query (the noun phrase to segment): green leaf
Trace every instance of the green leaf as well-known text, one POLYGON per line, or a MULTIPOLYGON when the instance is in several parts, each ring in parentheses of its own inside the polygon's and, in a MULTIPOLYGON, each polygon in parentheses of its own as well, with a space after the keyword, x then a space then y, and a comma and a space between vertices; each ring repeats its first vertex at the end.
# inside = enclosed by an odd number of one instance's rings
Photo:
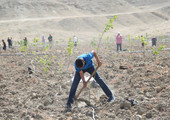
POLYGON ((33 51, 33 55, 35 55, 35 51, 33 51))
POLYGON ((48 72, 48 68, 44 67, 46 68, 44 68, 45 72, 48 72))
POLYGON ((117 18, 117 15, 114 15, 114 20, 118 19, 117 18))

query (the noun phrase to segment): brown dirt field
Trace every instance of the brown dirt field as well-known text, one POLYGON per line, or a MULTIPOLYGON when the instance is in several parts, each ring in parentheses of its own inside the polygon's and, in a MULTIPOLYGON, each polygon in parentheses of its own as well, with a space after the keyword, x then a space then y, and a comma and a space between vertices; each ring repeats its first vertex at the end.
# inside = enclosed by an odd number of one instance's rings
MULTIPOLYGON (((57 45, 50 49, 43 51, 39 48, 35 48, 37 56, 32 54, 33 48, 29 46, 29 51, 24 56, 24 53, 19 51, 17 47, 11 50, 8 49, 6 52, 1 52, 0 60, 0 119, 3 120, 81 120, 93 119, 100 120, 111 120, 113 119, 118 120, 122 119, 135 120, 146 120, 144 119, 166 120, 170 119, 169 113, 170 111, 170 96, 169 92, 170 88, 169 84, 170 78, 170 54, 169 50, 160 51, 160 54, 155 56, 151 51, 147 51, 144 53, 130 53, 127 51, 115 52, 115 46, 113 43, 107 44, 104 43, 100 46, 98 54, 103 64, 99 69, 98 72, 107 84, 115 96, 115 100, 113 103, 105 105, 105 100, 107 99, 100 87, 94 88, 90 81, 87 88, 80 95, 79 100, 76 104, 72 104, 73 108, 71 112, 66 112, 65 107, 72 81, 71 80, 74 75, 74 68, 73 64, 76 57, 81 54, 90 52, 90 51, 95 48, 90 45, 86 45, 79 43, 78 46, 73 48, 73 53, 69 58, 66 51, 67 46, 62 43, 57 45), (39 54, 48 54, 48 57, 55 56, 52 60, 52 62, 48 72, 46 73, 40 62, 35 60, 35 58, 45 56, 39 54), (133 99, 137 101, 137 105, 133 106, 125 98, 133 99), (27 66, 34 70, 35 68, 34 74, 29 74, 27 66), (123 70, 118 68, 125 65, 128 69, 123 70), (21 53, 23 55, 15 54, 16 53, 21 53)), ((123 44, 123 48, 129 49, 129 44, 123 44)), ((148 50, 152 49, 149 45, 145 48, 148 50)), ((78 91, 82 87, 82 83, 79 84, 78 91)), ((139 45, 138 48, 133 47, 135 51, 139 50, 139 45)), ((166 46, 170 45, 167 41, 166 46)), ((157 45, 161 45, 159 41, 157 45)))

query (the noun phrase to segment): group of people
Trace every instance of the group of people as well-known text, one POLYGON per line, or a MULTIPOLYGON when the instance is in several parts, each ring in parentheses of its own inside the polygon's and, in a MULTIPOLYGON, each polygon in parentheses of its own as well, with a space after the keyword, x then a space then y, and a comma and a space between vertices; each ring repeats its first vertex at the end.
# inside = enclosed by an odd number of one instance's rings
MULTIPOLYGON (((11 50, 13 47, 13 43, 12 36, 10 39, 9 36, 7 40, 8 46, 11 50)), ((2 49, 6 51, 7 47, 5 40, 2 40, 2 45, 3 45, 2 49)), ((24 40, 24 46, 27 46, 27 41, 28 43, 27 38, 26 36, 23 40, 24 40)))
MULTIPOLYGON (((9 36, 7 40, 8 46, 9 48, 13 48, 13 43, 12 36, 10 39, 9 36)), ((7 45, 5 41, 5 40, 2 39, 2 47, 3 45, 2 49, 6 51, 7 49, 7 45)), ((52 45, 53 38, 51 34, 49 34, 48 40, 51 47, 50 47, 51 49, 52 45)), ((27 47, 28 43, 28 40, 26 36, 23 40, 23 45, 27 47)), ((45 38, 43 35, 42 38, 43 47, 45 47, 45 38)))
MULTIPOLYGON (((50 47, 51 48, 52 48, 53 42, 53 36, 50 34, 49 33, 48 39, 50 47)), ((76 36, 74 34, 73 38, 74 46, 77 46, 78 40, 76 36)), ((45 47, 45 38, 43 34, 42 36, 42 40, 43 50, 45 47)))
MULTIPOLYGON (((49 33, 48 39, 50 46, 50 48, 52 48, 53 42, 53 36, 50 34, 49 33)), ((46 36, 42 35, 42 40, 43 50, 45 47, 45 37, 46 36)))
MULTIPOLYGON (((123 39, 121 34, 120 33, 119 31, 116 37, 116 39, 117 51, 122 51, 122 39, 123 39)), ((140 38, 142 45, 143 48, 145 46, 145 42, 146 42, 142 34, 140 38)), ((155 35, 153 38, 152 36, 152 46, 156 46, 157 37, 156 39, 155 35)))
MULTIPOLYGON (((10 39, 9 36, 7 40, 8 44, 8 47, 11 48, 12 48, 13 43, 12 36, 10 39)), ((6 50, 7 48, 7 46, 5 40, 2 39, 3 50, 6 50)))
MULTIPOLYGON (((119 31, 116 37, 117 52, 118 51, 122 51, 122 40, 123 38, 121 34, 120 33, 119 31)), ((50 46, 50 48, 52 48, 53 40, 53 36, 50 34, 49 33, 48 39, 50 46)), ((12 38, 13 37, 9 38, 9 36, 7 40, 9 48, 12 48, 12 42, 13 44, 12 38)), ((157 38, 156 37, 152 37, 152 46, 156 46, 156 44, 157 38)), ((140 38, 142 45, 143 48, 145 45, 145 41, 143 36, 142 34, 140 38)), ((78 42, 77 38, 74 34, 73 38, 74 46, 77 46, 77 42, 78 42)), ((6 50, 7 48, 7 46, 4 40, 2 40, 3 50, 6 50)), ((45 47, 45 38, 43 34, 42 36, 42 43, 44 49, 45 47)), ((23 40, 24 40, 24 46, 27 46, 28 45, 28 41, 26 36, 23 40)))

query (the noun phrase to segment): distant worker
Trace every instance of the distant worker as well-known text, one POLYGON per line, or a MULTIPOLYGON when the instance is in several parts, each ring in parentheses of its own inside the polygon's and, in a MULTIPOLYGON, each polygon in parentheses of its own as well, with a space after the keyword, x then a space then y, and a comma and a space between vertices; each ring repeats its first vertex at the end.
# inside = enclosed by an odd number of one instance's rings
POLYGON ((27 37, 25 37, 24 40, 24 46, 27 46, 28 42, 27 37))
POLYGON ((119 50, 122 51, 122 37, 120 33, 119 31, 116 37, 117 50, 118 52, 119 50))
POLYGON ((12 40, 8 37, 7 41, 8 43, 8 47, 11 48, 12 48, 12 40))
POLYGON ((140 38, 141 40, 142 46, 144 49, 145 41, 143 35, 142 34, 140 38))
POLYGON ((11 49, 13 45, 13 40, 11 36, 11 49))
POLYGON ((156 39, 156 37, 152 37, 152 46, 156 45, 154 46, 156 46, 157 37, 156 39))
POLYGON ((77 46, 77 37, 75 35, 73 36, 74 46, 77 46))
POLYGON ((45 49, 45 38, 43 34, 42 36, 42 41, 43 49, 45 49))
POLYGON ((52 46, 53 38, 51 34, 49 34, 48 41, 49 39, 50 48, 52 48, 52 46))
POLYGON ((4 40, 2 40, 3 46, 3 50, 7 51, 6 50, 6 44, 4 40))

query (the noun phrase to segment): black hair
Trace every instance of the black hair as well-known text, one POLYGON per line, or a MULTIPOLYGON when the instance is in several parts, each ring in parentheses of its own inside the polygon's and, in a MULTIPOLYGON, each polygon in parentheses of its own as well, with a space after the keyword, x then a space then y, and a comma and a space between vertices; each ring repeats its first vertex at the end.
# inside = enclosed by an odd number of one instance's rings
POLYGON ((83 60, 79 58, 77 59, 76 60, 76 66, 79 68, 83 67, 83 60))

